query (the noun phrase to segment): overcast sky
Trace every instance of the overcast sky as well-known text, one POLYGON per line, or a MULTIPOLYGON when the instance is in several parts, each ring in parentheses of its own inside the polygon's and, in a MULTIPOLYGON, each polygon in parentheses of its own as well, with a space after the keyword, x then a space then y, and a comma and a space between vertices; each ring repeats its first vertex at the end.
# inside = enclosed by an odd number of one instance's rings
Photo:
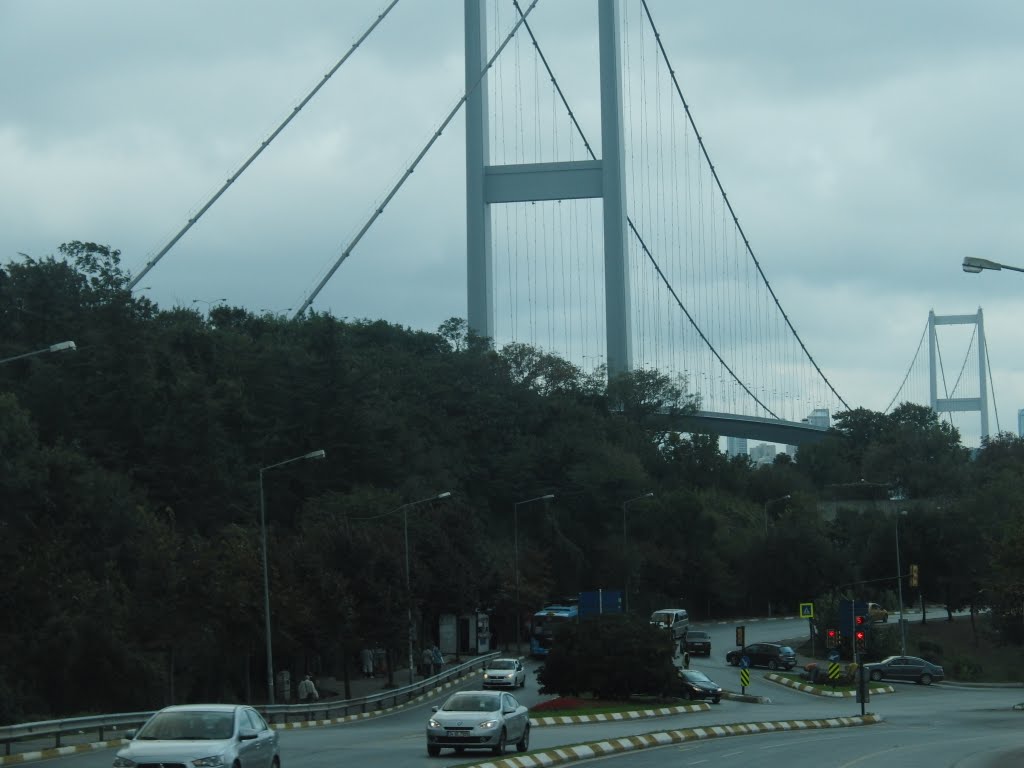
MULTIPOLYGON (((959 264, 967 254, 1024 267, 1021 181, 1024 177, 1024 4, 1013 0, 867 2, 854 3, 649 0, 649 6, 731 202, 783 306, 822 369, 850 405, 883 410, 897 392, 931 311, 947 316, 983 310, 1000 428, 1016 432, 1016 410, 1024 406, 1024 273, 963 274, 959 264)), ((88 0, 0 0, 0 262, 50 254, 65 240, 92 240, 122 249, 123 266, 135 275, 278 125, 386 7, 384 0, 88 0)), ((161 307, 226 300, 254 311, 294 309, 306 297, 462 95, 462 0, 401 0, 377 30, 279 138, 140 284, 161 307)), ((339 317, 373 318, 434 331, 447 317, 466 317, 463 119, 460 114, 314 305, 339 317)), ((583 101, 594 96, 597 78, 594 0, 540 0, 530 19, 561 83, 583 101)), ((966 344, 948 341, 947 366, 957 368, 966 344)), ((967 444, 977 443, 976 415, 962 426, 967 444)), ((596 139, 599 124, 583 126, 596 139)))

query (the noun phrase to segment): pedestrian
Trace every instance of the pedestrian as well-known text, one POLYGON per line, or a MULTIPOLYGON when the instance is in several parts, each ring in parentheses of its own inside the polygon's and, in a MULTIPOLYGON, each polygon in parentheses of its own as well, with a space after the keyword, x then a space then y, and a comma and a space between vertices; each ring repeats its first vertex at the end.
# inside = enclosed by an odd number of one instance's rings
POLYGON ((298 695, 300 703, 310 703, 318 700, 319 696, 313 681, 311 675, 307 674, 299 684, 298 689, 298 695))
POLYGON ((444 659, 440 650, 436 644, 434 644, 431 649, 432 661, 434 666, 432 671, 436 674, 442 670, 444 663, 444 659))
POLYGON ((684 650, 682 657, 683 667, 685 669, 689 669, 690 665, 690 656, 688 652, 684 650))
POLYGON ((426 677, 434 674, 432 669, 433 661, 433 657, 431 648, 424 647, 421 656, 421 674, 426 677))
POLYGON ((368 648, 364 648, 360 654, 362 669, 364 676, 368 678, 374 678, 374 663, 373 652, 368 648))

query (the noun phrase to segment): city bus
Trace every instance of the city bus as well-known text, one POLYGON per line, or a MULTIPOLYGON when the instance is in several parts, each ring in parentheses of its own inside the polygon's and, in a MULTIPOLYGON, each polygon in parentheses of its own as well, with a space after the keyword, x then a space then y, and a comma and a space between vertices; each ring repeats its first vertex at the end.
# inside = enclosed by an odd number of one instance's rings
POLYGON ((578 617, 578 605, 551 605, 543 608, 533 615, 530 636, 530 652, 533 657, 545 657, 549 651, 555 629, 558 625, 568 622, 575 622, 578 617))

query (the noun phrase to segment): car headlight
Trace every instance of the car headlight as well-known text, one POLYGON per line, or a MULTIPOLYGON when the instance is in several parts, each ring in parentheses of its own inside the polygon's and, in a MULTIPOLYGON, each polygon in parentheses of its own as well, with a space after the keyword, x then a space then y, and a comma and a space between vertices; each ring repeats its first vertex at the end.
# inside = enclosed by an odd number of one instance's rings
POLYGON ((196 768, 219 768, 227 764, 222 755, 214 755, 193 760, 192 763, 196 768))
POLYGON ((440 722, 439 722, 435 719, 431 718, 428 723, 430 728, 441 728, 443 727, 440 722))
POLYGON ((112 768, 135 768, 136 764, 135 762, 129 758, 120 756, 116 756, 113 761, 112 768))
POLYGON ((499 725, 499 720, 489 720, 484 722, 480 723, 479 727, 483 729, 493 729, 499 725))

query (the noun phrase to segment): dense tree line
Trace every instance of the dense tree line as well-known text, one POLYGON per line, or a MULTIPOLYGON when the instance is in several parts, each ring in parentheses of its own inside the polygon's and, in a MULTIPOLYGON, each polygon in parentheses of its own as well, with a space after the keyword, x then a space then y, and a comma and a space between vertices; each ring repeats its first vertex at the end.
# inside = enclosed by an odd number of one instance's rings
POLYGON ((829 439, 766 467, 721 454, 717 436, 649 430, 644 416, 698 407, 685 382, 654 371, 637 371, 612 382, 524 344, 494 349, 454 318, 432 334, 370 320, 352 322, 317 313, 296 321, 228 306, 163 309, 130 290, 115 249, 91 243, 65 243, 55 256, 8 263, 0 273, 0 359, 73 338, 78 351, 35 356, 0 365, 0 555, 6 566, 0 612, 0 722, 63 714, 152 708, 173 701, 266 697, 259 511, 259 470, 322 448, 326 460, 297 462, 263 472, 275 667, 340 676, 361 646, 378 645, 403 658, 410 597, 420 637, 430 642, 440 614, 490 610, 499 641, 514 639, 516 589, 512 545, 515 502, 551 493, 555 500, 518 510, 520 603, 531 611, 551 598, 630 583, 630 607, 637 613, 680 603, 696 617, 794 610, 798 602, 855 588, 859 597, 895 603, 895 518, 881 513, 898 505, 902 563, 920 563, 921 594, 950 607, 991 605, 1007 641, 1023 642, 1024 443, 1002 434, 970 456, 954 430, 929 409, 905 403, 887 415, 860 409, 838 414, 829 439), (654 496, 629 508, 628 547, 624 547, 624 501, 649 492, 654 496), (405 524, 408 530, 411 591, 405 581, 405 524), (450 499, 402 507, 447 491, 450 499))

